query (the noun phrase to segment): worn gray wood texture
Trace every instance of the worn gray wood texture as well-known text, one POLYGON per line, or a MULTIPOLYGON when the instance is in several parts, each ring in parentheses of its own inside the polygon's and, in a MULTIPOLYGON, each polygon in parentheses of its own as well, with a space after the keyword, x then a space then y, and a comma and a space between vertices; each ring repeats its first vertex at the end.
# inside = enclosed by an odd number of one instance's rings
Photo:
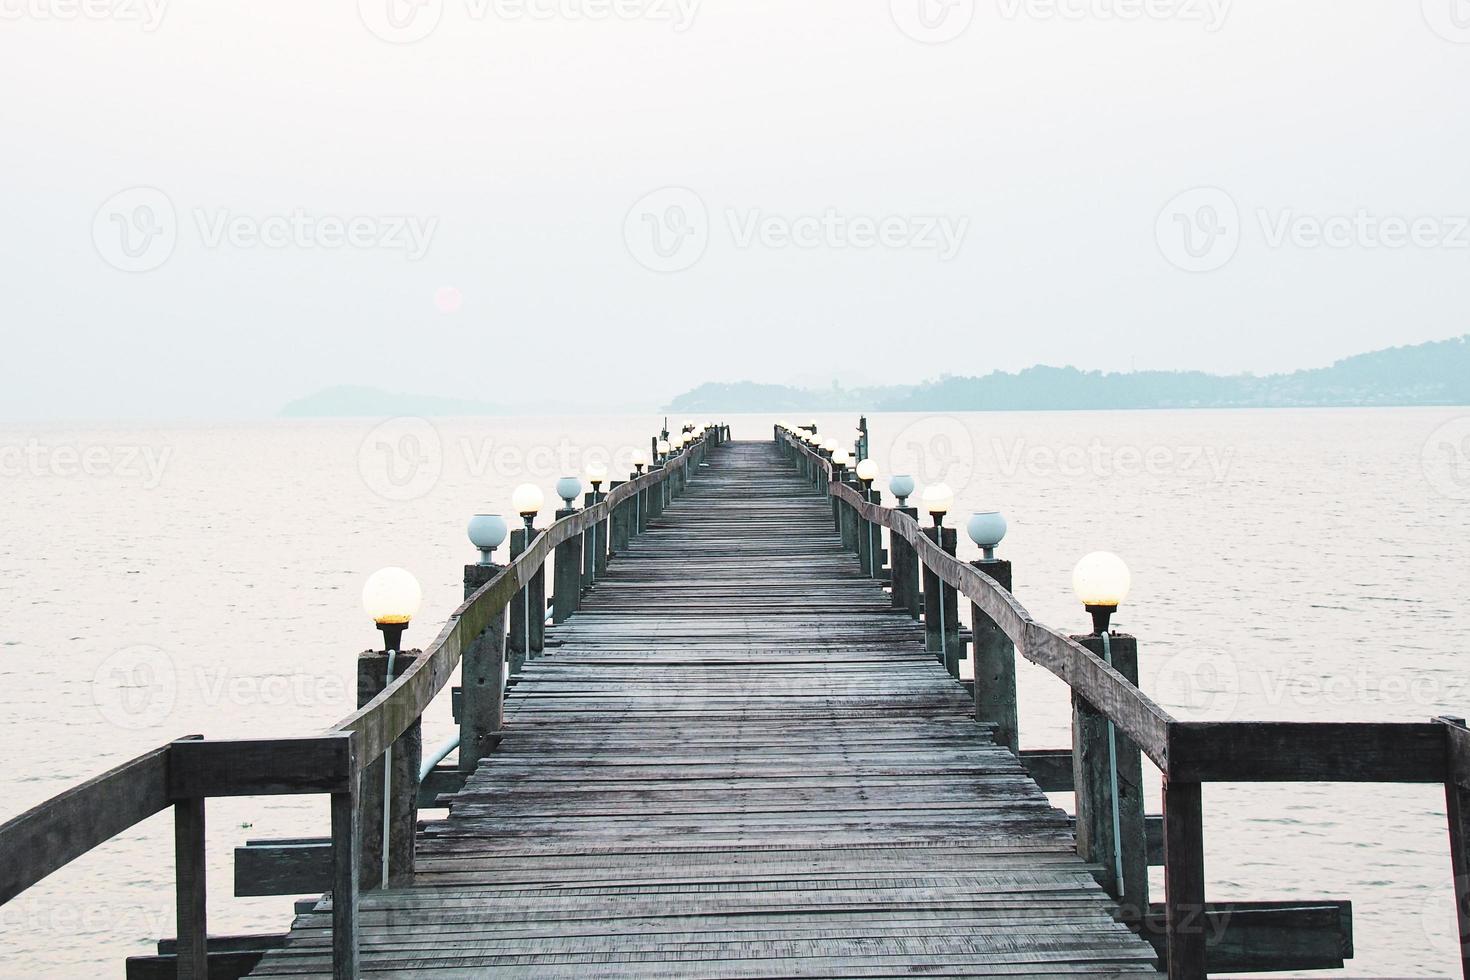
MULTIPOLYGON (((362 893, 359 915, 363 974, 523 977, 1159 976, 1152 946, 1114 921, 1116 908, 1075 853, 1068 817, 1051 806, 1016 758, 973 721, 971 699, 923 649, 921 630, 842 549, 828 507, 768 444, 732 443, 709 454, 710 463, 613 563, 576 616, 549 633, 561 645, 530 664, 507 700, 503 741, 455 796, 447 819, 426 824, 420 834, 414 887, 362 893)), ((330 970, 330 902, 297 916, 287 946, 264 957, 255 975, 323 975, 330 970)))

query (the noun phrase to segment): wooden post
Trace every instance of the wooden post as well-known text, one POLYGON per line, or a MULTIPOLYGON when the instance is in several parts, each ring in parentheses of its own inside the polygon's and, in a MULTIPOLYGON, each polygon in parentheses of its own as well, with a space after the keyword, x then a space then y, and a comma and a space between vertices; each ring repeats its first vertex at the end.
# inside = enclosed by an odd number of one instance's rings
POLYGON ((201 797, 178 800, 174 805, 175 823, 177 948, 177 974, 180 980, 208 980, 206 859, 205 850, 205 799, 201 797))
MULTIPOLYGON (((873 525, 863 517, 860 513, 855 511, 856 539, 856 549, 862 574, 866 577, 872 577, 873 525)), ((861 498, 866 501, 870 501, 870 491, 863 487, 860 481, 855 481, 857 490, 861 498)))
MULTIPOLYGON (((584 550, 583 539, 586 535, 574 535, 555 547, 553 563, 553 622, 558 625, 570 618, 579 607, 583 578, 584 550)), ((560 520, 578 513, 574 508, 560 509, 555 512, 555 519, 560 520)))
MULTIPOLYGON (((959 678, 959 664, 965 657, 965 651, 959 635, 957 608, 958 604, 957 590, 943 581, 926 565, 923 570, 924 612, 926 647, 946 668, 952 677, 959 678)), ((957 546, 957 532, 954 528, 932 527, 923 529, 923 533, 950 555, 955 555, 957 546)))
MULTIPOLYGON (((850 553, 856 553, 858 545, 857 515, 855 510, 844 500, 834 495, 832 499, 837 512, 838 524, 843 549, 850 553)), ((841 485, 854 489, 853 482, 846 480, 842 480, 841 485)))
MULTIPOLYGON (((540 656, 544 651, 544 646, 547 606, 546 591, 547 574, 545 562, 540 562, 537 567, 529 585, 530 637, 530 656, 540 656)), ((543 531, 537 530, 531 534, 530 543, 534 543, 543 531)))
MULTIPOLYGON (((666 492, 666 480, 660 482, 649 488, 646 512, 649 518, 656 518, 662 514, 664 506, 664 496, 666 492)), ((659 468, 655 467, 649 471, 651 472, 659 468)))
MULTIPOLYGON (((881 580, 884 576, 885 560, 883 545, 882 525, 872 522, 866 522, 865 529, 868 562, 865 571, 871 579, 881 580)), ((882 505, 882 492, 876 489, 868 489, 867 500, 874 505, 882 505)))
POLYGON ((1445 726, 1447 768, 1445 775, 1445 786, 1452 872, 1454 881, 1457 927, 1461 953, 1462 977, 1470 980, 1470 734, 1462 717, 1442 716, 1434 720, 1445 726))
MULTIPOLYGON (((581 593, 585 594, 591 590, 595 583, 597 572, 595 561, 596 548, 595 541, 595 525, 577 538, 582 553, 581 560, 581 593)), ((583 508, 589 509, 596 503, 596 495, 590 491, 584 493, 583 508)))
MULTIPOLYGON (((1140 922, 1149 908, 1148 862, 1143 793, 1142 759, 1139 749, 1086 700, 1073 693, 1073 765, 1077 815, 1076 836, 1079 856, 1102 867, 1098 880, 1110 895, 1123 902, 1126 912, 1140 922)), ((1138 679, 1137 640, 1128 635, 1112 634, 1105 638, 1097 635, 1077 636, 1072 638, 1110 664, 1136 686, 1138 679)))
POLYGON ((1196 782, 1172 782, 1166 778, 1164 782, 1163 799, 1165 858, 1165 924, 1168 958, 1168 977, 1172 980, 1203 980, 1206 976, 1206 935, 1201 784, 1196 782))
MULTIPOLYGON (((421 722, 417 719, 391 745, 391 770, 387 789, 390 795, 387 824, 388 886, 397 887, 409 883, 413 877, 417 810, 418 776, 422 753, 421 722)), ((375 889, 383 886, 385 761, 387 754, 364 767, 359 797, 362 810, 359 882, 364 889, 375 889)), ((364 706, 387 687, 388 656, 381 651, 364 651, 358 658, 358 707, 364 706)), ((401 677, 418 658, 421 651, 401 651, 393 657, 393 678, 401 677)))
MULTIPOLYGON (((492 752, 499 743, 503 726, 503 693, 505 682, 505 647, 506 615, 503 609, 493 617, 483 633, 468 644, 463 654, 461 667, 462 699, 460 711, 460 744, 458 754, 458 768, 463 773, 473 773, 480 760, 492 752)), ((465 566, 464 591, 466 600, 503 570, 503 566, 492 564, 465 566)))
MULTIPOLYGON (((633 510, 636 500, 636 494, 613 508, 610 524, 610 549, 613 555, 626 553, 630 544, 634 514, 633 510)), ((610 488, 615 491, 624 486, 627 481, 613 481, 610 488)))
MULTIPOLYGON (((890 543, 892 579, 892 600, 894 608, 907 610, 912 618, 917 620, 922 610, 920 590, 920 575, 916 553, 912 545, 898 534, 890 534, 890 543)), ((917 507, 896 507, 896 511, 917 519, 917 507)))
MULTIPOLYGON (((610 524, 610 518, 603 518, 594 525, 593 532, 595 566, 595 575, 599 578, 605 575, 607 571, 609 555, 611 549, 610 524)), ((595 503, 602 503, 608 495, 598 490, 594 495, 595 503)))
MULTIPOLYGON (((1019 756, 1019 732, 1017 698, 1016 653, 1011 640, 997 624, 976 605, 971 603, 975 679, 974 696, 977 722, 995 725, 994 740, 1019 756)), ((1012 588, 1012 567, 1010 561, 996 560, 971 562, 971 565, 991 578, 1009 592, 1012 588)))
POLYGON ((359 958, 359 923, 358 912, 360 885, 359 872, 361 857, 358 812, 360 779, 354 772, 349 792, 331 794, 331 830, 333 861, 332 884, 332 932, 334 980, 358 980, 360 975, 359 958))
MULTIPOLYGON (((532 590, 529 584, 516 592, 509 606, 510 623, 507 641, 507 652, 510 676, 514 678, 520 675, 526 661, 530 659, 533 647, 531 626, 533 619, 532 590)), ((537 532, 528 531, 523 527, 511 531, 510 536, 509 554, 512 562, 524 553, 537 532)))

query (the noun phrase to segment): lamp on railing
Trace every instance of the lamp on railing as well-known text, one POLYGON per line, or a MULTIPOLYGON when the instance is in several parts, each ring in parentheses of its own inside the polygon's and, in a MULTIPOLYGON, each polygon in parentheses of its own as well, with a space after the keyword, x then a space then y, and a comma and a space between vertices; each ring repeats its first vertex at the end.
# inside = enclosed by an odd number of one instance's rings
POLYGON ((1101 636, 1109 631, 1111 616, 1126 598, 1131 586, 1131 574, 1126 564, 1117 555, 1107 552, 1094 552, 1081 559, 1074 568, 1073 577, 1074 590, 1092 617, 1094 633, 1101 636))
POLYGON ((468 525, 468 535, 471 542, 480 552, 480 565, 489 565, 493 563, 493 553, 506 539, 508 532, 507 522, 500 515, 475 515, 468 525))
POLYGON ((419 584, 412 574, 401 568, 388 567, 379 570, 369 577, 363 588, 362 601, 365 610, 383 634, 385 652, 398 651, 405 629, 419 609, 422 599, 422 592, 419 584))
POLYGON ((600 495, 602 485, 607 479, 608 472, 606 466, 598 462, 592 462, 586 466, 586 477, 592 487, 594 495, 600 495))
POLYGON ((640 449, 633 452, 632 457, 632 463, 638 476, 642 475, 648 463, 648 455, 640 449))
POLYGON ((1008 527, 1004 516, 996 511, 974 513, 967 523, 967 532, 972 541, 982 549, 984 561, 993 561, 995 549, 1005 537, 1008 527))
POLYGON ((842 482, 845 469, 853 462, 850 453, 843 447, 837 446, 833 452, 832 459, 834 469, 835 477, 838 482, 842 482))
POLYGON ((658 465, 663 465, 667 460, 670 450, 670 443, 666 438, 658 440, 655 447, 658 458, 654 461, 658 465))
POLYGON ((906 507, 908 497, 912 495, 916 485, 913 477, 905 474, 891 476, 889 484, 889 490, 896 498, 898 507, 906 507))
POLYGON ((863 484, 865 492, 870 494, 873 483, 879 475, 879 468, 877 463, 869 457, 858 463, 856 471, 857 477, 863 484))
POLYGON ((538 486, 529 483, 518 486, 513 494, 512 503, 515 510, 523 519, 527 530, 533 529, 534 521, 544 503, 544 495, 538 486))
POLYGON ((555 491, 558 497, 563 501, 565 510, 576 510, 576 500, 582 492, 582 483, 576 476, 566 476, 559 479, 555 485, 555 491))
POLYGON ((926 487, 921 498, 924 510, 930 514, 936 527, 941 527, 945 516, 952 507, 954 502, 954 495, 951 489, 944 483, 938 483, 926 487))

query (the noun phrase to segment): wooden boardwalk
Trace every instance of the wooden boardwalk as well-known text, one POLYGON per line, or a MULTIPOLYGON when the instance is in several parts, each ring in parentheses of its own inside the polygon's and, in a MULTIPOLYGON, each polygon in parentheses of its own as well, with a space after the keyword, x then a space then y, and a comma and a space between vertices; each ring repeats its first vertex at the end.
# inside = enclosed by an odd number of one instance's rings
MULTIPOLYGON (((1158 976, 1155 949, 1114 921, 1115 908, 1076 853, 1071 828, 1010 753, 973 721, 973 702, 923 648, 921 629, 860 571, 832 528, 830 503, 789 469, 772 442, 723 445, 673 506, 614 563, 575 617, 549 632, 547 656, 530 662, 508 698, 505 740, 454 798, 448 819, 425 824, 419 838, 416 882, 409 888, 361 894, 362 972, 374 975, 616 977, 1158 976)), ((287 947, 267 955, 253 975, 331 975, 331 915, 326 901, 295 920, 287 947)))

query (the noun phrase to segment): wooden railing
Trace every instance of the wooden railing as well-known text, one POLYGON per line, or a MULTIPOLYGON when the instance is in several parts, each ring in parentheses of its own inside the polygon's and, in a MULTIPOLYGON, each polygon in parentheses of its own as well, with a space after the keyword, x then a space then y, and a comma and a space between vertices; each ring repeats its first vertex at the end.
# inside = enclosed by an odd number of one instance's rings
MULTIPOLYGON (((171 944, 178 977, 203 980, 212 972, 207 933, 204 836, 206 799, 218 797, 325 793, 331 797, 330 888, 332 903, 334 975, 341 980, 359 977, 357 912, 362 866, 378 867, 363 852, 364 829, 379 813, 363 806, 365 774, 416 727, 424 711, 449 682, 467 652, 473 651, 494 682, 464 686, 460 711, 490 725, 478 738, 461 744, 461 766, 468 768, 498 741, 506 665, 506 614, 545 573, 545 565, 561 545, 596 532, 596 562, 605 563, 614 526, 627 536, 635 535, 686 487, 710 446, 728 440, 728 426, 715 426, 650 472, 614 488, 524 541, 524 549, 474 590, 424 651, 410 651, 412 664, 368 702, 320 735, 296 738, 208 740, 196 735, 170 742, 43 802, 0 826, 0 906, 67 864, 147 818, 173 806, 175 818, 177 944, 171 944)), ((416 766, 395 770, 386 790, 390 798, 417 800, 416 766)), ((385 827, 375 846, 392 852, 392 834, 406 832, 411 873, 413 807, 405 819, 395 818, 396 828, 385 827)), ((390 876, 400 880, 402 868, 391 868, 390 876)))
POLYGON ((884 507, 877 494, 832 465, 831 456, 778 425, 774 438, 815 489, 833 500, 835 526, 872 576, 891 581, 894 606, 924 617, 926 632, 939 638, 937 650, 957 680, 959 673, 953 646, 961 635, 955 601, 917 596, 922 576, 926 594, 953 590, 971 603, 976 721, 995 726, 998 741, 1015 751, 1045 790, 1074 790, 1078 849, 1134 927, 1154 941, 1174 980, 1204 978, 1208 971, 1288 970, 1338 967, 1351 954, 1350 904, 1341 902, 1206 903, 1202 785, 1214 782, 1329 782, 1442 783, 1445 787, 1463 976, 1470 980, 1470 737, 1463 718, 1438 717, 1427 723, 1200 722, 1176 720, 1138 687, 1136 640, 1122 635, 1067 636, 1036 621, 1009 591, 1009 562, 963 562, 954 556, 953 536, 920 526, 915 509, 884 507), (1073 749, 1021 752, 1017 736, 1015 654, 1046 669, 1069 685, 1073 698, 1073 749), (1158 822, 1143 813, 1140 752, 1158 768, 1163 780, 1162 855, 1152 839, 1158 822), (1164 867, 1165 897, 1160 906, 1148 903, 1148 866, 1164 867), (873 560, 881 543, 882 528, 888 532, 890 564, 873 560))

